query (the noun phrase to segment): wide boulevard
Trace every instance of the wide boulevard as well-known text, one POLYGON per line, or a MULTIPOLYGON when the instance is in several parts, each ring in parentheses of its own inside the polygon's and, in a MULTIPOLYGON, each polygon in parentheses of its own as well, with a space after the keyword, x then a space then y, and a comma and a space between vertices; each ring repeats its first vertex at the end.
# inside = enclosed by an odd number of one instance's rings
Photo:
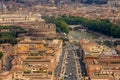
POLYGON ((82 80, 81 69, 78 57, 77 56, 76 49, 70 42, 66 42, 66 45, 63 50, 64 53, 62 55, 62 59, 58 66, 59 66, 59 68, 61 67, 61 69, 59 69, 57 68, 59 70, 56 70, 57 74, 57 78, 59 76, 61 80, 82 80))

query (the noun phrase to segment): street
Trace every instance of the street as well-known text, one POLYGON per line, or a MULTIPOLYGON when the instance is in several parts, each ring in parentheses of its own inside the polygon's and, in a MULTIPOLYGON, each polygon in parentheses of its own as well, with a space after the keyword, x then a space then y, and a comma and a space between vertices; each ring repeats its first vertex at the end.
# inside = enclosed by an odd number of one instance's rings
POLYGON ((82 73, 81 70, 82 72, 81 67, 79 60, 79 58, 77 54, 78 45, 77 47, 72 44, 73 43, 67 42, 66 43, 66 44, 63 49, 63 52, 60 58, 60 60, 55 71, 55 76, 61 80, 82 80, 82 73))
POLYGON ((77 80, 77 78, 76 73, 77 75, 75 62, 74 54, 75 54, 73 50, 71 45, 68 43, 67 46, 68 53, 67 54, 66 63, 67 61, 66 67, 64 80, 77 80))
POLYGON ((64 72, 64 78, 63 78, 64 80, 82 80, 82 76, 81 76, 81 69, 80 69, 79 59, 78 60, 77 53, 76 53, 76 48, 70 42, 66 42, 66 53, 65 54, 67 55, 63 57, 65 58, 65 72, 64 72), (66 57, 67 56, 67 57, 66 57))

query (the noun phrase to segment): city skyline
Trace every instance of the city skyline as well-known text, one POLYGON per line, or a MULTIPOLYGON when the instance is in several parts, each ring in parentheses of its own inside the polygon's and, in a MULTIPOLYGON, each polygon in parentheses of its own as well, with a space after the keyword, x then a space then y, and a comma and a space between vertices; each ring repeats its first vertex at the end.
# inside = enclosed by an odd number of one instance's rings
POLYGON ((0 80, 120 80, 120 0, 1 0, 0 3, 0 80))

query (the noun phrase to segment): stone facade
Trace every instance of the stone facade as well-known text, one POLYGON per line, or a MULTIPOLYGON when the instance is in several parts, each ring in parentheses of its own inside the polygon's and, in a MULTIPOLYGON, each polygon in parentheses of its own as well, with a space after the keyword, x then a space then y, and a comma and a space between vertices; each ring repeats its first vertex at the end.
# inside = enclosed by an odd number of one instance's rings
POLYGON ((1 69, 6 70, 8 69, 9 65, 8 66, 9 62, 8 64, 8 59, 10 56, 11 55, 14 53, 14 47, 10 44, 0 44, 0 49, 1 47, 3 54, 3 58, 2 56, 0 64, 2 64, 1 69))
POLYGON ((40 25, 32 26, 29 30, 30 35, 32 35, 32 38, 37 38, 35 37, 40 38, 55 38, 56 36, 56 25, 54 24, 50 24, 42 23, 42 25, 40 25))
MULTIPOLYGON (((54 24, 49 24, 45 23, 45 22, 41 17, 41 15, 29 13, 28 15, 28 13, 24 14, 20 14, 16 13, 17 14, 13 13, 15 14, 1 14, 0 17, 0 25, 3 26, 20 26, 26 30, 27 32, 28 30, 28 34, 32 37, 31 38, 39 39, 43 38, 41 39, 46 38, 55 38, 56 36, 56 25, 54 24)), ((5 31, 7 30, 3 30, 1 31, 5 31)))
POLYGON ((13 73, 14 71, 14 79, 17 79, 28 78, 24 80, 27 80, 29 78, 33 80, 39 78, 41 80, 55 80, 53 79, 54 77, 54 71, 56 67, 57 63, 58 65, 59 57, 61 56, 62 50, 62 41, 60 40, 56 40, 58 39, 50 41, 42 40, 36 40, 24 39, 26 40, 21 41, 17 44, 15 49, 14 60, 12 62, 13 66, 11 70, 13 73))
POLYGON ((2 60, 0 60, 0 72, 2 69, 2 60))
POLYGON ((41 19, 41 15, 29 13, 27 14, 21 14, 15 13, 13 14, 1 14, 0 17, 0 25, 5 26, 15 25, 19 24, 23 24, 24 23, 29 24, 29 23, 38 21, 39 22, 45 22, 43 21, 45 20, 41 19))

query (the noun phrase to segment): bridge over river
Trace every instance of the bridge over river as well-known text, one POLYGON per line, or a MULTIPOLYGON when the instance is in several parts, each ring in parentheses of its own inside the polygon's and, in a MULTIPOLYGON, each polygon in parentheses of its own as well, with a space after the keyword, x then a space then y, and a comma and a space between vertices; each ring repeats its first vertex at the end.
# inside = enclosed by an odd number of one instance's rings
POLYGON ((102 39, 104 41, 115 41, 120 40, 120 38, 112 38, 101 34, 89 31, 86 30, 88 29, 86 29, 81 25, 69 25, 69 26, 71 30, 69 34, 70 35, 76 40, 81 39, 79 38, 88 39, 95 39, 93 40, 98 41, 102 39))
POLYGON ((95 41, 104 41, 102 42, 107 41, 113 42, 119 40, 120 40, 120 38, 113 38, 106 36, 97 34, 90 32, 88 32, 84 31, 86 32, 77 30, 71 30, 69 34, 69 37, 71 41, 75 41, 78 42, 80 38, 81 39, 91 39, 95 41))

